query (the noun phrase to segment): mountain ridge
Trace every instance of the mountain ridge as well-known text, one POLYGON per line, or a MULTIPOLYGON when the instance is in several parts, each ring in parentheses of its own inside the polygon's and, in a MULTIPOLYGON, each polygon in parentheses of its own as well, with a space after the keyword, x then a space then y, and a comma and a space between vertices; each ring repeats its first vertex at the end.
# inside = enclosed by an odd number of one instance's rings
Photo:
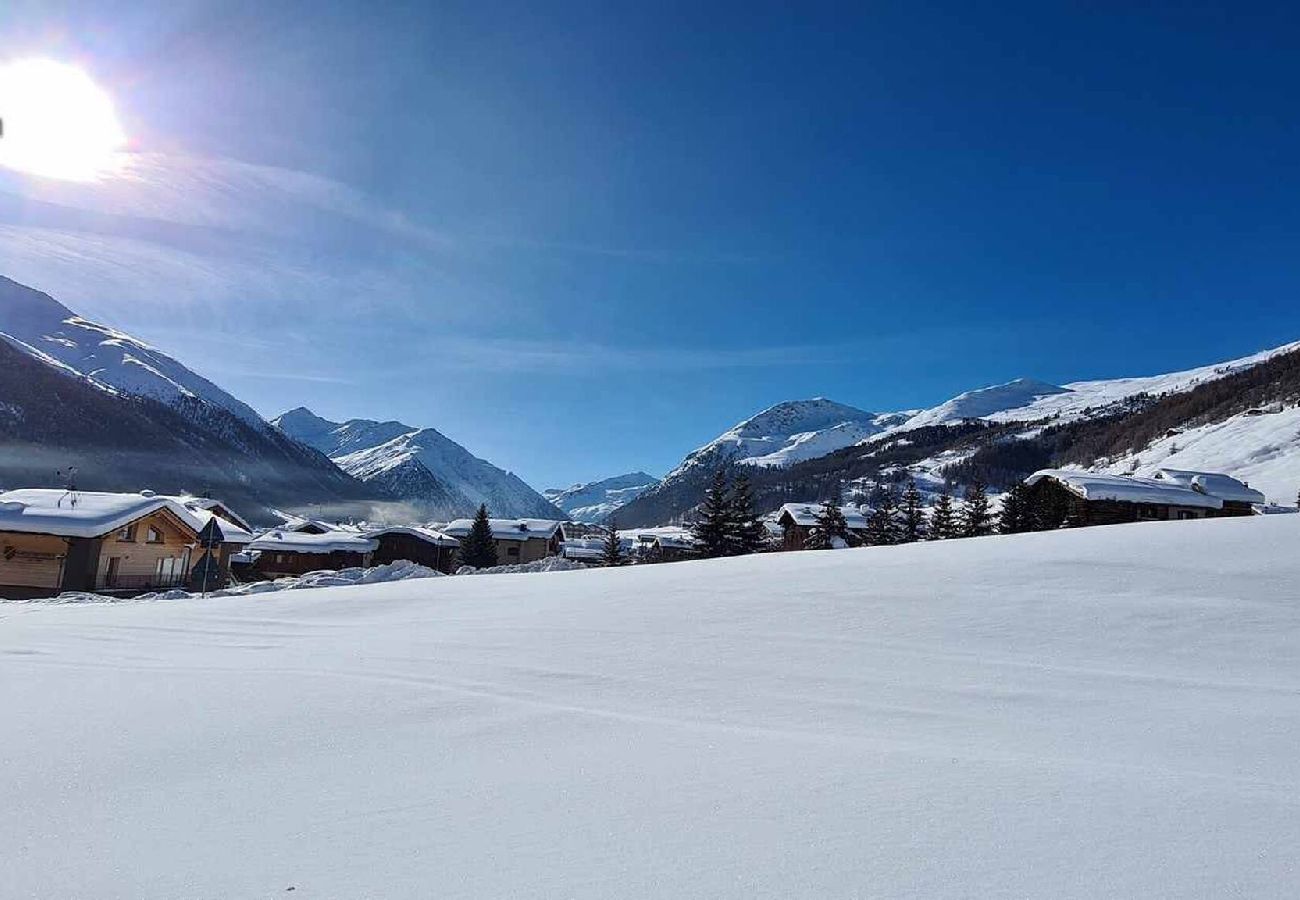
POLYGON ((418 505, 420 511, 434 517, 453 518, 472 514, 483 503, 495 515, 563 519, 562 512, 518 477, 478 457, 435 429, 413 427, 400 422, 357 419, 335 422, 320 417, 306 407, 297 407, 270 420, 274 427, 322 452, 344 471, 363 482, 380 485, 395 498, 418 505))

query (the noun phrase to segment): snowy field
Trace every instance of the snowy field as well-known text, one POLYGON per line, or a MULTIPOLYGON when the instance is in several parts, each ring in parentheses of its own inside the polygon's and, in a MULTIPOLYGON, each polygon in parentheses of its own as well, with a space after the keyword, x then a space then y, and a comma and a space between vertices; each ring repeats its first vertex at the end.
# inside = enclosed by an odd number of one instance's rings
POLYGON ((221 598, 96 605, 0 604, 0 894, 6 898, 889 897, 1293 897, 1300 879, 1300 515, 1115 527, 946 543, 540 575, 450 578, 221 598))

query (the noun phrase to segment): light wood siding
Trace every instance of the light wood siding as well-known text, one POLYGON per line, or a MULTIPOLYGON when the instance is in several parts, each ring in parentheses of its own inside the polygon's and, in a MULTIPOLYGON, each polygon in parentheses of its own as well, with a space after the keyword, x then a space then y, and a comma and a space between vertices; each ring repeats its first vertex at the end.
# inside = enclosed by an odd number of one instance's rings
POLYGON ((501 539, 495 539, 499 565, 508 565, 528 563, 542 559, 554 554, 551 542, 544 538, 536 537, 521 541, 501 539))
POLYGON ((161 582, 166 585, 187 583, 189 571, 197 560, 189 546, 196 542, 196 535, 169 514, 160 510, 138 520, 135 524, 135 542, 118 541, 116 532, 105 537, 101 548, 95 582, 96 588, 129 590, 157 586, 161 582), (178 578, 157 578, 159 560, 179 560, 171 564, 179 574, 178 578), (147 539, 151 527, 162 537, 161 542, 151 543, 147 539), (110 570, 115 573, 114 579, 109 578, 110 570))
POLYGON ((67 543, 63 538, 49 535, 38 535, 7 532, 0 534, 0 591, 6 586, 16 586, 58 589, 60 585, 64 562, 67 552, 67 543))

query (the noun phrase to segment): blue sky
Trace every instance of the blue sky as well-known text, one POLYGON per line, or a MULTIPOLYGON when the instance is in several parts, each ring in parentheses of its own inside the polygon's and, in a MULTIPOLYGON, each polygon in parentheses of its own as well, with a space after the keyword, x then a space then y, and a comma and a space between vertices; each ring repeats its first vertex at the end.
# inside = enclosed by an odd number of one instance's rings
POLYGON ((987 4, 541 3, 74 3, 10 0, 0 12, 4 57, 45 56, 80 63, 113 95, 136 156, 129 175, 90 185, 44 182, 0 171, 0 271, 164 347, 268 415, 302 403, 329 417, 395 418, 436 428, 540 488, 640 469, 660 473, 732 423, 782 399, 824 395, 874 411, 932 405, 959 391, 1024 375, 1054 381, 1148 373, 1208 363, 1300 338, 1300 121, 1295 114, 1297 12, 1286 7, 987 4))

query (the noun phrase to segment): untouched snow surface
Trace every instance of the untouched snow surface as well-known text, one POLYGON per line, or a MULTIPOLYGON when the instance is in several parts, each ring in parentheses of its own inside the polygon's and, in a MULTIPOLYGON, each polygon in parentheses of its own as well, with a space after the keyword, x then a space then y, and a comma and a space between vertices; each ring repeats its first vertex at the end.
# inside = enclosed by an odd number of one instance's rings
POLYGON ((0 884, 6 897, 957 897, 1292 897, 1300 873, 1300 604, 1300 515, 1123 526, 888 548, 778 555, 513 578, 456 578, 157 604, 0 606, 0 884))

